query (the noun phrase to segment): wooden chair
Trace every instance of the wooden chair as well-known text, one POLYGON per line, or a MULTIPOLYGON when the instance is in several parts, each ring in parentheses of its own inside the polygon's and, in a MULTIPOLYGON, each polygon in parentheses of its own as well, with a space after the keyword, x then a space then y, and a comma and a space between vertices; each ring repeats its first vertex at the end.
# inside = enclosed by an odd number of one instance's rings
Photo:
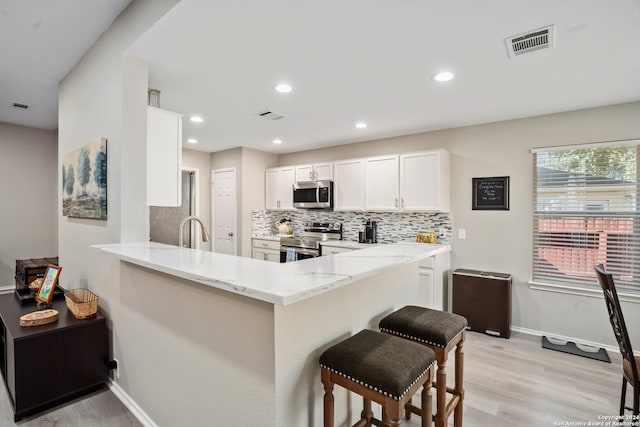
POLYGON ((632 409, 633 413, 637 420, 639 409, 640 386, 638 372, 640 369, 640 356, 634 356, 631 344, 617 294, 616 288, 612 274, 605 271, 603 265, 595 267, 599 283, 603 291, 605 303, 608 311, 611 324, 623 358, 623 374, 620 407, 620 415, 623 416, 625 409, 632 409), (632 385, 634 394, 633 403, 633 408, 628 408, 625 404, 627 382, 632 385))
POLYGON ((428 416, 422 419, 422 427, 432 426, 431 413, 431 386, 435 361, 434 352, 427 348, 400 338, 369 330, 363 330, 357 334, 329 348, 320 356, 321 380, 324 386, 324 427, 334 427, 334 400, 333 393, 334 383, 363 397, 363 409, 360 420, 353 426, 362 427, 378 426, 399 427, 403 408, 415 393, 422 387, 422 400, 423 409, 428 416), (382 407, 382 420, 374 418, 371 406, 371 401, 379 403, 382 407))

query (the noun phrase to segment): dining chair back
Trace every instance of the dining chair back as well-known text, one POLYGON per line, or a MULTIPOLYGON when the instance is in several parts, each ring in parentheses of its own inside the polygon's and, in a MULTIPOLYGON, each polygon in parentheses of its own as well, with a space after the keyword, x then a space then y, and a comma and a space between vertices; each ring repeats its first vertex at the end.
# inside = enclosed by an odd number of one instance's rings
POLYGON ((633 352, 630 340, 621 308, 615 284, 612 273, 605 271, 603 265, 595 266, 595 269, 599 283, 603 291, 604 298, 612 328, 620 349, 621 354, 623 358, 623 375, 620 406, 620 416, 624 415, 627 383, 632 384, 634 395, 633 408, 627 408, 632 410, 637 421, 639 406, 640 387, 638 374, 640 362, 640 356, 636 357, 633 352))

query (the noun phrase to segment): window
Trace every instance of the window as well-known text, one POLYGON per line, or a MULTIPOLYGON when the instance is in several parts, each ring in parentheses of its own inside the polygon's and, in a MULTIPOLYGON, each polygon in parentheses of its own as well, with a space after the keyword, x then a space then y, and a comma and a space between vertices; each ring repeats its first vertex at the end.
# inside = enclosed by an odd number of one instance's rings
POLYGON ((534 149, 534 192, 533 281, 540 283, 598 286, 593 266, 604 263, 606 269, 614 274, 617 286, 640 292, 640 217, 636 209, 636 199, 638 195, 638 141, 600 144, 585 148, 534 149))

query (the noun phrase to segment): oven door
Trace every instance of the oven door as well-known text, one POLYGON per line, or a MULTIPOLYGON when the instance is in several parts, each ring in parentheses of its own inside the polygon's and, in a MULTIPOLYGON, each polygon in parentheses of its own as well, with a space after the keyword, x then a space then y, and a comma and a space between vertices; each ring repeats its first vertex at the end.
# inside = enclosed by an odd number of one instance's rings
POLYGON ((281 263, 297 261, 305 259, 313 258, 319 256, 318 250, 303 248, 280 246, 280 261, 281 263))

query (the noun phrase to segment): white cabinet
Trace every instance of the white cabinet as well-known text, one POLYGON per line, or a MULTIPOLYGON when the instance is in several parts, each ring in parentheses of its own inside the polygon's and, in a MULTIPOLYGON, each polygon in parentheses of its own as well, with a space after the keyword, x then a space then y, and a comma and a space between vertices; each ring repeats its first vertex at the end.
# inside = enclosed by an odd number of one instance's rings
POLYGON ((436 211, 449 212, 449 155, 445 150, 434 150, 400 155, 400 208, 409 211, 436 211))
POLYGON ((280 245, 279 241, 266 239, 252 238, 252 258, 257 259, 268 261, 276 262, 280 262, 280 245))
POLYGON ((146 141, 147 167, 147 206, 158 206, 179 207, 183 201, 181 193, 182 187, 181 177, 182 157, 182 115, 170 111, 148 106, 147 111, 147 136, 146 141))
POLYGON ((266 171, 266 210, 292 210, 292 185, 296 182, 305 182, 327 180, 333 180, 334 211, 420 211, 449 212, 449 156, 446 150, 430 150, 418 152, 357 159, 342 160, 330 163, 273 168, 266 171))
POLYGON ((292 166, 290 167, 272 168, 266 170, 266 182, 265 205, 266 210, 293 210, 293 189, 295 168, 292 166))
POLYGON ((419 279, 420 291, 421 295, 424 295, 424 299, 423 302, 426 307, 435 309, 442 310, 442 306, 437 307, 434 303, 435 299, 434 292, 434 274, 433 269, 421 267, 420 265, 419 270, 419 279))
POLYGON ((373 210, 394 211, 399 209, 399 156, 394 155, 390 156, 378 157, 365 159, 365 193, 364 202, 366 210, 373 210))
POLYGON ((450 252, 444 252, 425 259, 419 266, 419 280, 421 292, 424 297, 426 306, 438 310, 446 310, 450 309, 450 293, 449 286, 450 264, 450 252))
POLYGON ((333 163, 322 163, 324 164, 305 165, 295 166, 295 182, 307 182, 333 180, 333 163))
POLYGON ((364 171, 365 165, 364 160, 360 159, 340 161, 334 163, 334 211, 357 211, 365 209, 364 200, 364 171))

